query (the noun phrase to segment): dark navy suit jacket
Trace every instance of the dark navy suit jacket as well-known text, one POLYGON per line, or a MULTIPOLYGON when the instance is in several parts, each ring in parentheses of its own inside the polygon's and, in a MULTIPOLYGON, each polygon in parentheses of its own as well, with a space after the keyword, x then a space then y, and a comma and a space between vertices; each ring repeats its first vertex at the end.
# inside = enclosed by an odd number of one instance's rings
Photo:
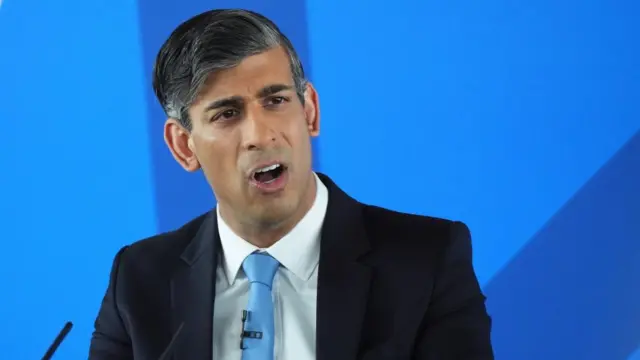
MULTIPOLYGON (((428 217, 400 213, 360 203, 347 195, 325 175, 318 174, 329 191, 329 204, 322 231, 318 278, 316 354, 318 360, 410 360, 489 360, 494 358, 490 338, 491 321, 485 307, 485 300, 473 269, 470 233, 463 223, 428 217)), ((184 325, 171 350, 172 358, 180 360, 212 360, 213 317, 215 276, 220 249, 215 210, 193 220, 178 230, 143 240, 121 249, 115 257, 107 290, 96 320, 90 347, 90 360, 118 360, 123 359, 156 360, 167 347, 178 327, 184 325)))

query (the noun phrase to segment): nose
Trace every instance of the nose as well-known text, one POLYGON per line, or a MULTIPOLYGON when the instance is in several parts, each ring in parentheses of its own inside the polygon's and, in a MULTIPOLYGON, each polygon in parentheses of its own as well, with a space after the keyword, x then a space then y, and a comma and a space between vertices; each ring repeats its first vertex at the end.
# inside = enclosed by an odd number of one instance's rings
POLYGON ((243 126, 243 147, 248 150, 262 150, 272 146, 276 143, 277 133, 273 128, 268 118, 259 114, 249 114, 245 119, 243 126))

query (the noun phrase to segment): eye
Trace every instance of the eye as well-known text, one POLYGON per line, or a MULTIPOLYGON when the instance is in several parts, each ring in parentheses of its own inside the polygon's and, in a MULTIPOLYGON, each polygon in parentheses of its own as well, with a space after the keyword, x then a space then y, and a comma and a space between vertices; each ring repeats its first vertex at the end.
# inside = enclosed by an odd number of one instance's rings
POLYGON ((224 120, 228 120, 238 115, 239 112, 235 109, 227 109, 215 115, 212 119, 212 121, 224 120))
POLYGON ((267 106, 274 107, 278 106, 286 102, 288 102, 288 98, 283 96, 275 96, 268 98, 266 103, 267 106))

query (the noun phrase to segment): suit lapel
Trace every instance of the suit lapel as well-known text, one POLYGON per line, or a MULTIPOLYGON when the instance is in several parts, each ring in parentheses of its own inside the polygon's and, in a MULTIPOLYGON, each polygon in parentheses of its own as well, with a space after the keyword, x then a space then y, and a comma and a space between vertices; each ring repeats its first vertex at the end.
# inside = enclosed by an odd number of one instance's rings
POLYGON ((183 323, 183 328, 176 340, 173 355, 173 359, 206 360, 212 360, 213 318, 213 311, 215 292, 215 278, 218 255, 219 243, 215 211, 211 211, 205 218, 197 234, 183 252, 171 282, 171 293, 173 320, 173 333, 183 323))
POLYGON ((371 278, 371 269, 357 260, 369 250, 369 244, 366 237, 362 215, 362 206, 343 192, 326 176, 318 174, 329 190, 329 202, 322 233, 318 279, 317 312, 317 360, 352 360, 357 358, 362 326, 367 304, 371 278))

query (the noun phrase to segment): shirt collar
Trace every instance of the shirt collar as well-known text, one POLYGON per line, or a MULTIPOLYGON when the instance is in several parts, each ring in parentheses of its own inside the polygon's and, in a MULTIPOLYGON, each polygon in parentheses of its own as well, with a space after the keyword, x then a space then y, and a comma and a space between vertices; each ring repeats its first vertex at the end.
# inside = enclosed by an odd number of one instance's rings
POLYGON ((241 238, 226 224, 220 215, 219 209, 217 209, 217 220, 220 239, 224 256, 222 257, 225 274, 229 284, 233 284, 236 278, 243 261, 249 255, 257 250, 266 251, 297 277, 305 281, 309 279, 318 263, 320 250, 320 234, 328 203, 328 190, 314 172, 316 184, 316 195, 312 207, 292 230, 286 235, 270 247, 266 249, 260 249, 241 238))

